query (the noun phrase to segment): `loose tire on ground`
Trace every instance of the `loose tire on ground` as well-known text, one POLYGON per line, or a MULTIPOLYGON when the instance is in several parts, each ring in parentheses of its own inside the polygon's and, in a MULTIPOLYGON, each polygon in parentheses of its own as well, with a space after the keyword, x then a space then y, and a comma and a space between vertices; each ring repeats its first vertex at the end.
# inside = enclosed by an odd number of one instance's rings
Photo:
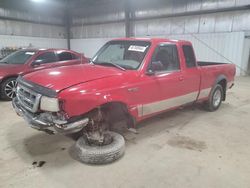
POLYGON ((222 86, 218 84, 216 84, 212 89, 212 90, 209 97, 208 101, 205 102, 205 108, 206 110, 211 112, 216 111, 220 106, 222 101, 223 95, 223 91, 224 93, 222 86))
POLYGON ((83 136, 79 138, 75 144, 72 149, 72 152, 74 152, 74 157, 81 162, 91 164, 105 164, 110 163, 122 157, 125 151, 125 141, 122 135, 119 134, 114 132, 110 132, 108 133, 112 136, 113 140, 109 145, 99 146, 90 146, 87 141, 87 139, 83 136))
POLYGON ((14 78, 9 78, 5 80, 1 83, 0 88, 1 99, 9 101, 13 99, 16 95, 14 90, 16 89, 10 90, 13 84, 13 87, 16 87, 16 78, 12 77, 14 78), (7 94, 8 93, 6 93, 6 88, 8 92, 12 92, 7 94))
POLYGON ((82 135, 83 137, 83 132, 81 131, 78 132, 65 135, 75 141, 77 141, 82 135))

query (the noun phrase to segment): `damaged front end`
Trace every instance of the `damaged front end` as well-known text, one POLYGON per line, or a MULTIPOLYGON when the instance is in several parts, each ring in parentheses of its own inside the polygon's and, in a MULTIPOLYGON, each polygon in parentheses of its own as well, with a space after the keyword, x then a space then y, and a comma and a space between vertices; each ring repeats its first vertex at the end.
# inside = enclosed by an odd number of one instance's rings
POLYGON ((28 81, 23 79, 22 77, 18 77, 17 81, 18 83, 16 95, 12 102, 13 107, 18 115, 23 117, 31 126, 32 128, 52 134, 56 133, 56 132, 64 134, 69 134, 77 132, 83 129, 88 123, 89 119, 85 117, 76 117, 68 119, 63 115, 60 112, 58 101, 56 97, 57 93, 52 90, 28 81))
POLYGON ((61 117, 49 112, 39 113, 32 113, 25 109, 20 103, 17 97, 12 102, 13 107, 18 115, 23 117, 31 126, 32 128, 52 134, 56 133, 67 134, 75 133, 80 131, 88 124, 89 120, 88 118, 82 118, 84 119, 77 118, 66 120, 61 117))

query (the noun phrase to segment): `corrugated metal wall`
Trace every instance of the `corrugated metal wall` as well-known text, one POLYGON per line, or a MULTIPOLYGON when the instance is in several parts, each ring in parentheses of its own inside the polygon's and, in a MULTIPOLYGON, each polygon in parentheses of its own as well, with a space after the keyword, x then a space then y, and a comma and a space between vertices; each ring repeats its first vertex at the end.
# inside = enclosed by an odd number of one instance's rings
POLYGON ((0 49, 4 47, 27 47, 31 45, 32 46, 38 48, 67 48, 67 44, 65 39, 49 38, 35 37, 17 36, 0 35, 0 49))
POLYGON ((4 8, 0 8, 0 17, 6 18, 8 19, 0 19, 0 35, 8 35, 25 36, 38 37, 59 38, 65 38, 65 29, 63 25, 64 23, 63 18, 58 16, 57 17, 52 15, 41 14, 37 14, 30 12, 23 12, 15 10, 11 10, 4 8), (24 21, 15 21, 15 19, 19 19, 24 21))
POLYGON ((49 25, 41 24, 28 23, 24 22, 14 21, 4 20, 0 20, 0 35, 25 36, 37 37, 56 38, 61 38, 61 39, 65 38, 65 31, 64 27, 58 26, 49 25))
POLYGON ((15 10, 11 10, 4 8, 0 8, 0 17, 3 19, 0 19, 0 49, 4 47, 26 47, 30 45, 30 44, 35 47, 42 48, 67 48, 67 42, 65 38, 65 29, 64 25, 63 17, 56 16, 37 13, 31 12, 24 12, 15 10))
POLYGON ((134 22, 133 33, 135 36, 146 35, 151 36, 149 35, 170 34, 176 34, 199 33, 210 33, 225 32, 250 31, 250 11, 232 11, 234 12, 219 13, 209 14, 190 16, 179 17, 173 18, 169 18, 155 19, 138 21, 134 22))
MULTIPOLYGON (((131 1, 131 21, 132 33, 134 36, 147 35, 179 34, 194 33, 206 33, 227 32, 250 31, 250 9, 246 10, 242 9, 243 6, 250 5, 250 0, 177 0, 179 1, 170 0, 166 1, 160 0, 151 1, 147 0, 139 0, 137 1, 131 1), (236 11, 237 8, 242 10, 236 11)), ((72 38, 86 38, 119 37, 125 35, 125 15, 124 10, 116 9, 112 9, 115 3, 109 5, 111 6, 106 5, 106 13, 102 15, 103 14, 98 13, 98 7, 92 7, 92 15, 91 12, 91 7, 87 7, 90 14, 83 17, 75 16, 73 19, 72 38), (118 23, 108 23, 116 21, 118 23), (106 22, 106 24, 101 24, 101 22, 106 22)), ((123 4, 121 0, 120 4, 123 4)))
POLYGON ((84 55, 91 58, 107 41, 111 40, 111 38, 91 38, 89 39, 71 39, 71 49, 81 53, 82 53, 86 54, 84 55))
POLYGON ((125 35, 125 24, 123 23, 109 23, 111 24, 106 24, 90 25, 86 27, 82 26, 73 27, 71 30, 72 36, 72 38, 94 38, 101 37, 99 38, 117 37, 124 37, 125 35))
MULTIPOLYGON (((250 11, 241 8, 250 4, 250 0, 170 0, 166 1, 160 0, 138 0, 136 1, 131 1, 131 11, 130 15, 131 27, 131 34, 136 37, 145 36, 161 36, 171 38, 190 40, 194 43, 197 54, 199 60, 211 60, 225 62, 229 62, 223 56, 245 69, 247 62, 243 56, 245 32, 250 31, 250 11), (193 37, 194 34, 214 50, 212 50, 193 37), (218 55, 219 52, 222 56, 218 55)), ((76 16, 73 20, 73 26, 71 30, 72 38, 71 43, 72 49, 86 53, 87 56, 92 56, 102 44, 106 42, 108 38, 125 37, 125 15, 124 10, 118 9, 112 9, 112 5, 106 7, 105 14, 98 13, 91 15, 92 9, 88 7, 90 14, 80 18, 76 16), (106 22, 106 24, 101 24, 101 22, 106 22)), ((236 74, 245 74, 238 69, 236 74)))

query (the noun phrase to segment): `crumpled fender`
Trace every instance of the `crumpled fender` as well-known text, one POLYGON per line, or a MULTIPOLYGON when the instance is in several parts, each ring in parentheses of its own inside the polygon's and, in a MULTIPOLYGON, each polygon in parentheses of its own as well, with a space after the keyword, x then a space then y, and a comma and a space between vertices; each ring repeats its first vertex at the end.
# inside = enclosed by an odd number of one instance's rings
POLYGON ((62 107, 64 111, 65 111, 69 118, 72 117, 82 115, 104 104, 111 102, 118 102, 122 103, 127 106, 129 113, 136 118, 138 115, 137 108, 130 105, 128 98, 128 92, 127 88, 120 85, 120 79, 123 79, 118 77, 115 79, 111 77, 81 84, 74 86, 62 91, 58 95, 59 100, 62 101, 62 107))

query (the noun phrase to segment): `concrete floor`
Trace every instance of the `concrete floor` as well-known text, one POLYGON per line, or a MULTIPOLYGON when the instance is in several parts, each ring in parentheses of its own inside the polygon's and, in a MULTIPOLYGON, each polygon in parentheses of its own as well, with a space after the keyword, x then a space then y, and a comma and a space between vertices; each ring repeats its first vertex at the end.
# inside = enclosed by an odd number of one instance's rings
POLYGON ((221 188, 250 188, 250 77, 237 78, 235 87, 229 91, 227 100, 217 112, 210 113, 198 108, 187 108, 163 114, 140 124, 138 135, 126 134, 126 153, 124 157, 113 164, 98 166, 92 166, 79 163, 71 158, 68 152, 69 147, 75 142, 61 135, 52 136, 33 130, 20 118, 14 113, 9 102, 0 102, 0 118, 1 122, 0 135, 0 187, 28 187, 32 188, 79 187, 170 187, 221 188), (31 164, 36 161, 44 161, 46 162, 41 168, 31 164))

